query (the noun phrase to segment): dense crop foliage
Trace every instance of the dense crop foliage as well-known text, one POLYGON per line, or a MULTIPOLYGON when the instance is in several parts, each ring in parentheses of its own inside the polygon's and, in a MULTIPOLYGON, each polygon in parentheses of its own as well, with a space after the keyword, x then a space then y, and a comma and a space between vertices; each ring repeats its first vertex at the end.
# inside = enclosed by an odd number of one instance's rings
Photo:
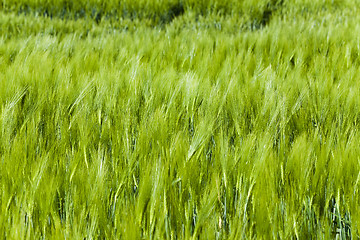
POLYGON ((72 19, 93 19, 98 23, 103 20, 112 20, 116 23, 122 18, 133 19, 146 19, 157 25, 167 24, 177 17, 190 12, 197 16, 205 16, 214 15, 227 16, 231 15, 248 19, 258 25, 268 21, 270 16, 281 9, 287 11, 292 10, 309 11, 313 10, 317 11, 322 8, 333 8, 354 7, 354 0, 296 0, 292 1, 278 0, 150 0, 111 0, 107 1, 93 0, 77 0, 73 1, 67 0, 0 0, 0 9, 7 12, 15 12, 25 14, 34 14, 51 18, 72 19))
POLYGON ((0 21, 0 239, 303 239, 360 238, 359 188, 360 174, 359 148, 360 100, 360 34, 359 17, 353 1, 283 1, 181 1, 183 11, 169 21, 160 21, 162 12, 166 12, 179 1, 7 1, 1 1, 0 21), (99 20, 92 16, 90 5, 110 15, 99 20), (132 7, 137 14, 130 17, 118 13, 121 6, 132 7), (67 18, 60 17, 62 8, 66 9, 67 18), (84 17, 73 17, 84 8, 84 17))

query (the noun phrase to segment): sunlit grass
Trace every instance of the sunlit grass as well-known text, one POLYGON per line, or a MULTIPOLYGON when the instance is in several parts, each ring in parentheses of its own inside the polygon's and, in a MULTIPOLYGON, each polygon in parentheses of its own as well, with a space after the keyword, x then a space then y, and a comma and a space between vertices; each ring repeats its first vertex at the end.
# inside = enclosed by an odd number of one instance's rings
MULTIPOLYGON (((358 130, 360 118, 359 19, 356 9, 347 7, 351 2, 316 1, 311 9, 309 1, 294 1, 293 5, 286 4, 272 16, 270 22, 256 28, 249 16, 238 17, 229 12, 222 14, 196 14, 217 1, 183 1, 190 6, 184 14, 161 26, 148 19, 121 19, 115 23, 110 19, 97 23, 86 19, 62 19, 20 14, 12 10, 0 12, 0 238, 5 239, 288 239, 307 239, 358 238, 360 221, 358 192, 360 176, 359 147, 360 136, 358 130)), ((27 4, 37 6, 51 1, 34 1, 27 4)), ((259 1, 256 10, 263 13, 259 1)), ((15 7, 23 1, 13 1, 15 7)), ((167 7, 154 1, 160 7, 167 7)))

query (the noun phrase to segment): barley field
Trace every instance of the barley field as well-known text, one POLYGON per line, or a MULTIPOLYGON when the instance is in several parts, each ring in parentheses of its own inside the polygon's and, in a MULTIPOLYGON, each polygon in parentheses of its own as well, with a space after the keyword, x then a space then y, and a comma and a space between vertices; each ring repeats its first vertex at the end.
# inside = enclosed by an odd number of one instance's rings
POLYGON ((0 0, 0 239, 360 239, 360 201, 359 192, 360 170, 360 1, 312 0, 166 0, 89 0, 0 0))

